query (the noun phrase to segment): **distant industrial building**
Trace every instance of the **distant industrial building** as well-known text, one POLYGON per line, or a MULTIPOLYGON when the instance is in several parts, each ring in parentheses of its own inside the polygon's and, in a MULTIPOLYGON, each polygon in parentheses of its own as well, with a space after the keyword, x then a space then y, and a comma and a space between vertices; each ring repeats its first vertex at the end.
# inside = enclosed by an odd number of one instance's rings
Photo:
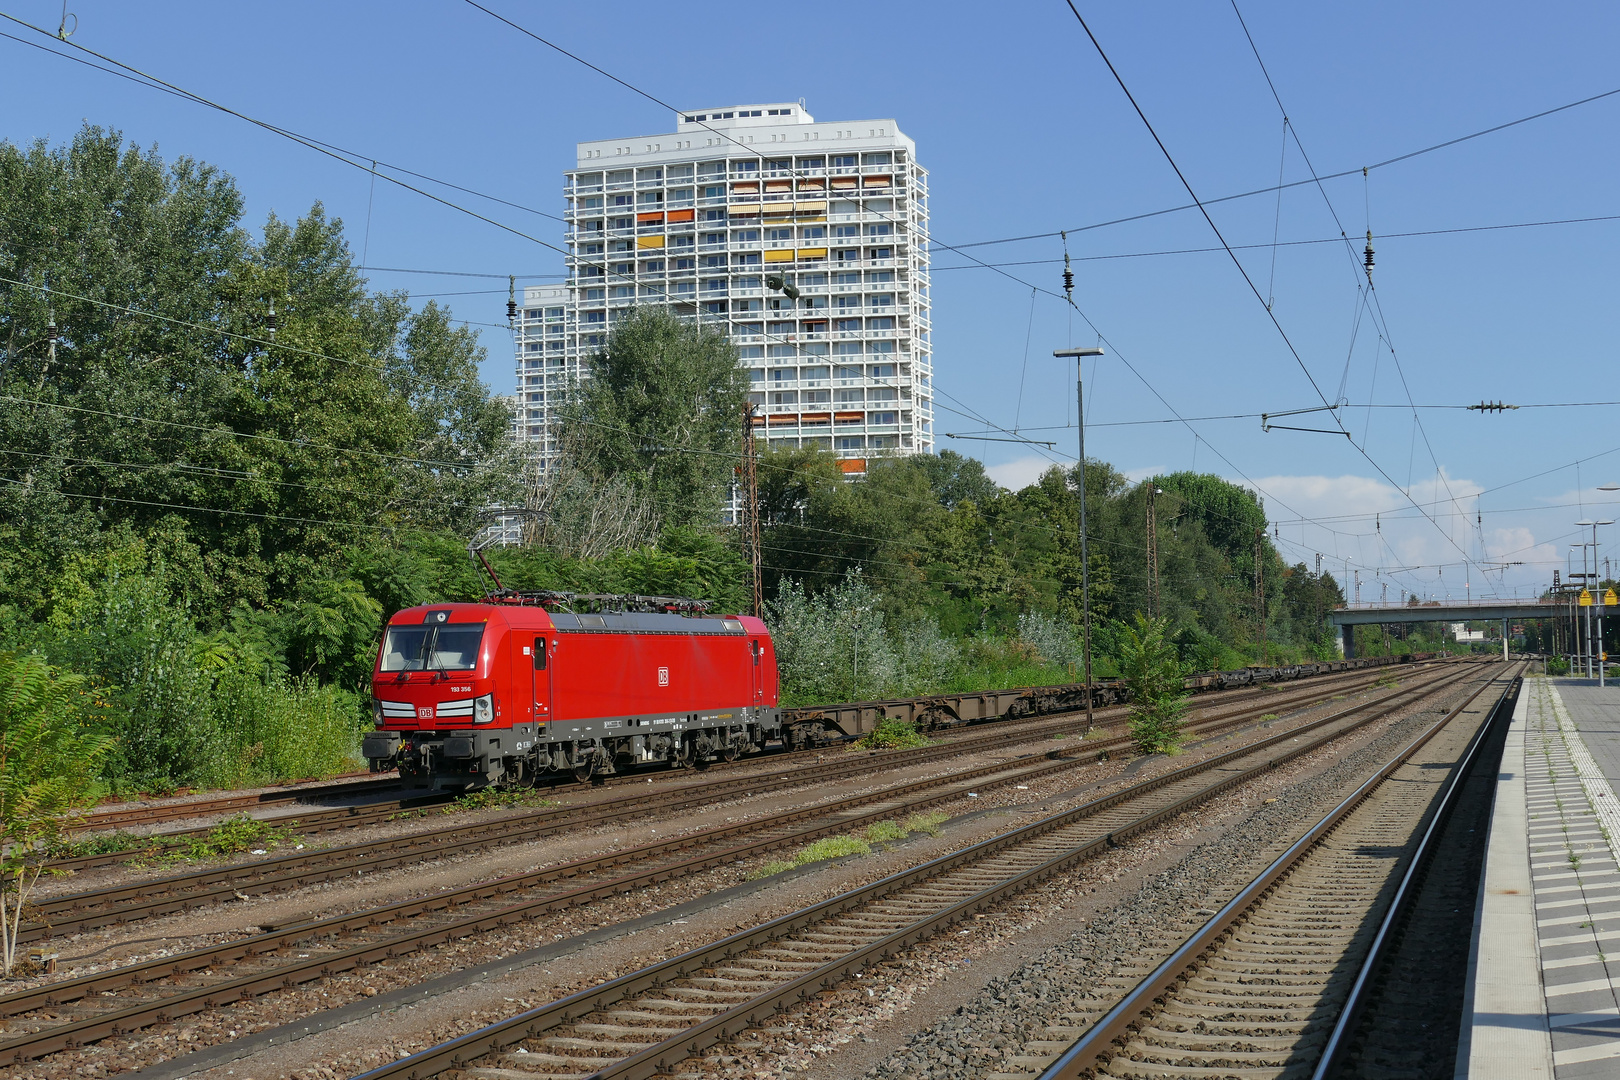
POLYGON ((732 106, 678 114, 673 133, 579 143, 576 168, 564 174, 568 281, 524 289, 517 334, 518 437, 535 445, 541 469, 557 452, 555 422, 569 384, 588 375, 588 359, 622 316, 636 304, 670 305, 680 315, 730 333, 749 372, 760 414, 759 437, 773 447, 821 446, 843 459, 846 473, 860 474, 873 453, 919 453, 934 449, 931 347, 927 172, 916 162, 914 145, 890 119, 819 123, 798 102, 732 106), (767 278, 779 274, 799 291, 795 300, 768 286, 767 278))

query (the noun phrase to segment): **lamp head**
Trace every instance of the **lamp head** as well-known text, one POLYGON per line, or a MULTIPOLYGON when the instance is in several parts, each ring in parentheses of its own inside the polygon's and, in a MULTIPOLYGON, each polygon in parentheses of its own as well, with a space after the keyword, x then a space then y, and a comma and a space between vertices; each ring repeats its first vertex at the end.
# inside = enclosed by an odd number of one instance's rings
POLYGON ((1105 355, 1102 347, 1084 347, 1082 348, 1073 348, 1053 351, 1053 356, 1059 358, 1073 358, 1105 355))

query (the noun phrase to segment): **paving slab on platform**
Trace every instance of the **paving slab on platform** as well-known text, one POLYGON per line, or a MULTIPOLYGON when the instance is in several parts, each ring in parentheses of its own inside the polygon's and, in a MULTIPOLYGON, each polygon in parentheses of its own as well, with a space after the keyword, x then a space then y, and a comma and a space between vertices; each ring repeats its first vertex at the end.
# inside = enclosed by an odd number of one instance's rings
POLYGON ((1555 1080, 1620 1077, 1620 864, 1616 858, 1620 823, 1620 687, 1601 688, 1585 680, 1526 679, 1516 710, 1501 768, 1476 934, 1472 1016, 1459 1057, 1458 1075, 1482 1078, 1550 1076, 1555 1080))

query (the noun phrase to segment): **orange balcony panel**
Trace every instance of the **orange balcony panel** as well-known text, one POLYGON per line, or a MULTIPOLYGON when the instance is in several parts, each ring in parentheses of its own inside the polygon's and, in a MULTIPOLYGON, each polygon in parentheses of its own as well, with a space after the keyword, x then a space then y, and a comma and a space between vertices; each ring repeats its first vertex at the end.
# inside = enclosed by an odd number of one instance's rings
POLYGON ((841 459, 838 463, 840 471, 846 474, 864 474, 867 470, 867 461, 864 459, 841 459))
POLYGON ((637 214, 637 220, 638 224, 652 224, 663 223, 665 214, 662 212, 643 212, 637 214))
POLYGON ((892 185, 892 177, 888 176, 868 176, 863 179, 863 186, 868 187, 884 187, 892 185))
POLYGON ((834 190, 847 189, 853 189, 858 187, 859 178, 851 176, 852 177, 834 177, 831 181, 831 186, 834 190))
POLYGON ((694 221, 695 213, 694 209, 679 210, 669 211, 667 215, 667 219, 669 223, 686 222, 690 222, 694 221))
POLYGON ((804 413, 799 416, 802 426, 821 426, 831 424, 831 414, 827 413, 804 413))
POLYGON ((858 424, 864 422, 865 416, 864 412, 835 412, 834 417, 835 423, 842 424, 858 424))

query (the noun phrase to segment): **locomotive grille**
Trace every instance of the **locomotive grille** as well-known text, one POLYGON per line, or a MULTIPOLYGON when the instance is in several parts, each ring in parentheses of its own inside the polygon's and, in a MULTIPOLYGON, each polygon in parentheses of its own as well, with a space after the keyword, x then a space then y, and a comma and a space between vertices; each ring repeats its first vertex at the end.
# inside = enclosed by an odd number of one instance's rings
POLYGON ((441 718, 464 717, 472 717, 474 708, 474 703, 472 699, 438 703, 436 707, 436 716, 441 718))
POLYGON ((415 706, 410 703, 404 702, 378 701, 384 717, 390 719, 410 719, 415 717, 415 706))

